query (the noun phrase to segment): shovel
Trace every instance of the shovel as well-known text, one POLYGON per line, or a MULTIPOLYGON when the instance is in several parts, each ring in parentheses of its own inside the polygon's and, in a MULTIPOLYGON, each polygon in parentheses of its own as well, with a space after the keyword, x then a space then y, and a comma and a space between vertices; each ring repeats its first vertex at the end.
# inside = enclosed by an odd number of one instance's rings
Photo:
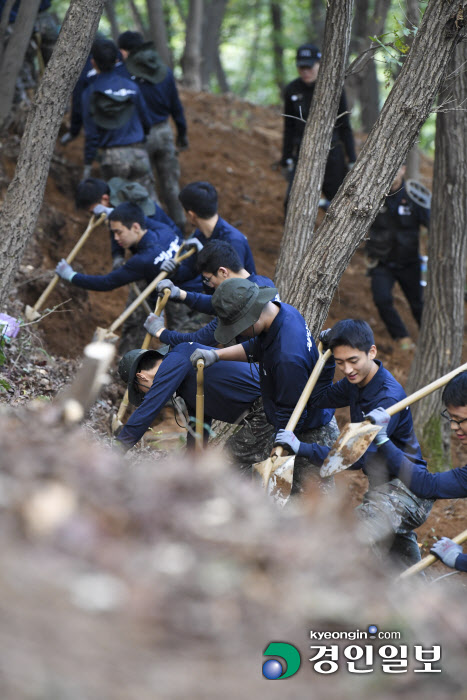
MULTIPOLYGON (((100 342, 102 341, 115 343, 119 337, 113 332, 120 327, 124 322, 135 310, 152 292, 156 287, 158 283, 167 277, 167 273, 164 271, 157 275, 151 282, 141 293, 120 315, 108 328, 97 327, 94 335, 93 342, 100 342)), ((182 244, 174 257, 174 261, 178 263, 191 256, 196 250, 196 246, 192 247, 186 252, 182 254, 181 252, 184 248, 184 244, 182 244)))
MULTIPOLYGON (((403 579, 411 576, 415 574, 420 572, 435 562, 440 560, 432 554, 430 554, 409 568, 399 575, 398 579, 403 579)), ((467 540, 467 530, 465 530, 459 534, 452 539, 456 544, 461 544, 467 540)))
MULTIPOLYGON (((360 423, 347 423, 322 465, 320 472, 321 477, 327 477, 344 470, 353 465, 365 452, 381 428, 367 420, 360 423)), ((461 372, 467 370, 467 363, 466 363, 386 409, 390 417, 447 384, 451 379, 461 372)))
POLYGON ((204 410, 204 360, 200 358, 197 362, 197 383, 196 406, 196 451, 202 451, 203 447, 204 410))
MULTIPOLYGON (((260 463, 256 463, 252 466, 262 477, 264 487, 268 493, 279 505, 284 506, 290 495, 292 486, 295 455, 283 455, 285 449, 280 446, 275 446, 268 459, 260 463)), ((308 401, 325 364, 333 351, 328 350, 323 354, 321 341, 318 346, 318 352, 319 356, 317 361, 294 410, 286 426, 286 430, 290 431, 294 430, 308 401)))
MULTIPOLYGON (((28 321, 34 321, 41 317, 39 310, 43 305, 48 297, 55 287, 60 278, 56 273, 46 288, 33 307, 27 305, 25 311, 25 316, 28 321)), ((86 229, 66 259, 66 263, 71 263, 83 246, 92 231, 105 221, 107 217, 103 212, 98 218, 93 214, 86 229)))
MULTIPOLYGON (((127 388, 117 413, 113 415, 111 426, 112 433, 115 434, 119 427, 123 426, 123 418, 128 407, 129 403, 129 393, 127 388)), ((170 295, 170 289, 165 289, 163 297, 159 297, 156 306, 154 313, 158 316, 161 315, 162 311, 165 306, 170 295)), ((145 350, 149 348, 152 337, 150 333, 147 333, 142 344, 141 349, 145 350)))

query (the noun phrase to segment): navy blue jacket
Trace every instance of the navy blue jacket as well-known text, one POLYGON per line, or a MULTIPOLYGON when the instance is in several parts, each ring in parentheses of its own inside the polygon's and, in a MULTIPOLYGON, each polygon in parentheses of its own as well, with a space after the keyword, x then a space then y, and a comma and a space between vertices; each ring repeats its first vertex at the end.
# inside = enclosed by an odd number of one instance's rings
MULTIPOLYGON (((121 267, 105 275, 88 275, 76 273, 70 281, 77 286, 96 291, 109 291, 121 286, 143 279, 150 283, 156 277, 160 270, 160 266, 163 261, 174 256, 179 246, 179 242, 167 227, 168 234, 163 237, 154 231, 148 230, 137 245, 135 254, 121 267)), ((151 301, 156 301, 157 291, 150 296, 151 301)))
MULTIPOLYGON (((273 302, 280 306, 280 310, 267 332, 262 333, 254 339, 241 343, 250 362, 258 361, 262 396, 266 416, 269 422, 277 428, 285 428, 318 358, 318 351, 304 319, 294 307, 281 302, 273 302)), ((334 414, 333 410, 320 410, 312 408, 309 402, 302 414, 296 429, 300 431, 325 425, 329 422, 334 414)), ((316 386, 324 389, 332 383, 333 368, 325 367, 316 386)))
MULTIPOLYGON (((179 233, 176 233, 180 230, 174 224, 173 227, 155 219, 158 210, 153 217, 145 217, 145 225, 146 229, 153 231, 159 238, 162 246, 171 246, 174 239, 176 239, 178 243, 178 248, 181 244, 181 239, 179 233)), ((112 232, 109 228, 111 244, 111 252, 112 258, 122 256, 124 252, 121 247, 116 241, 112 232)), ((136 247, 131 247, 130 250, 133 255, 136 251, 136 247)), ((165 214, 160 207, 158 208, 165 214)))
POLYGON ((91 164, 95 158, 98 149, 136 144, 144 141, 145 131, 149 130, 151 125, 147 116, 147 108, 138 86, 134 82, 120 75, 118 71, 113 71, 98 74, 92 82, 84 91, 82 97, 82 111, 85 134, 85 164, 91 164), (89 114, 91 96, 95 91, 106 92, 113 92, 126 91, 135 106, 135 110, 130 118, 122 127, 115 129, 105 129, 97 125, 89 114))
MULTIPOLYGON (((145 396, 142 403, 131 416, 117 438, 121 442, 130 447, 139 441, 163 407, 175 392, 185 400, 190 417, 195 415, 196 397, 196 370, 191 366, 190 355, 198 348, 204 348, 199 344, 186 343, 177 346, 163 359, 150 389, 145 396)), ((235 423, 260 395, 258 376, 255 367, 252 373, 246 363, 236 362, 232 368, 231 363, 217 363, 205 369, 204 379, 205 422, 209 423, 213 418, 229 423, 235 423)))
MULTIPOLYGON (((378 370, 368 384, 362 388, 351 383, 345 378, 322 390, 317 387, 312 395, 312 406, 339 408, 349 406, 351 422, 361 422, 366 414, 378 407, 387 408, 406 397, 404 389, 377 359, 378 370)), ((417 468, 426 470, 427 466, 422 456, 419 444, 414 431, 410 409, 408 408, 392 416, 387 429, 389 441, 378 448, 373 442, 362 457, 355 463, 354 468, 362 468, 371 480, 372 485, 384 483, 392 478, 390 461, 387 455, 388 446, 392 443, 394 453, 398 453, 399 459, 404 458, 417 468)), ((321 465, 331 448, 314 444, 302 444, 299 453, 306 455, 314 464, 321 465)), ((332 359, 327 365, 331 366, 335 364, 332 359)))
POLYGON ((78 136, 83 122, 82 115, 82 96, 84 91, 92 82, 96 78, 98 74, 95 68, 93 68, 90 54, 73 90, 72 97, 71 115, 70 124, 70 132, 73 137, 78 136))
MULTIPOLYGON (((213 347, 217 346, 218 342, 215 338, 214 334, 219 319, 215 318, 206 325, 195 332, 189 333, 182 333, 165 329, 160 336, 160 341, 173 347, 181 343, 194 342, 213 347)), ((192 292, 188 292, 184 302, 191 308, 206 314, 211 314, 215 313, 212 306, 212 296, 207 294, 201 294, 192 292)), ((274 283, 269 278, 254 274, 248 277, 249 280, 263 287, 274 287, 274 283)), ((236 342, 241 342, 246 339, 243 337, 236 342)), ((276 296, 275 300, 280 301, 279 295, 276 296)))
MULTIPOLYGON (((203 245, 212 240, 220 240, 227 241, 235 249, 239 256, 242 267, 246 269, 250 274, 255 274, 256 270, 251 250, 245 235, 219 217, 215 227, 209 239, 197 228, 191 237, 195 237, 199 239, 203 245)), ((196 253, 181 264, 177 273, 177 279, 179 284, 192 279, 197 276, 196 265, 197 256, 196 253)))
POLYGON ((133 79, 139 86, 148 108, 148 117, 152 124, 158 124, 164 122, 171 116, 175 122, 178 136, 182 138, 186 136, 187 128, 183 107, 181 103, 173 74, 168 67, 165 78, 158 83, 154 84, 142 79, 134 77, 133 79))

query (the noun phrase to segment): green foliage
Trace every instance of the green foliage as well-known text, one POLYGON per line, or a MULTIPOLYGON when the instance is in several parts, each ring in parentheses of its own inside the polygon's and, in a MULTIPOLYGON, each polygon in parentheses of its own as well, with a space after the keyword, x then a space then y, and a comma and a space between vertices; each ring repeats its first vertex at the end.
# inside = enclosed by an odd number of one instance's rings
MULTIPOLYGON (((7 343, 7 339, 4 336, 0 336, 0 366, 4 365, 6 361, 6 355, 4 349, 7 343)), ((0 385, 3 389, 7 390, 12 389, 10 385, 4 378, 0 377, 0 385)))

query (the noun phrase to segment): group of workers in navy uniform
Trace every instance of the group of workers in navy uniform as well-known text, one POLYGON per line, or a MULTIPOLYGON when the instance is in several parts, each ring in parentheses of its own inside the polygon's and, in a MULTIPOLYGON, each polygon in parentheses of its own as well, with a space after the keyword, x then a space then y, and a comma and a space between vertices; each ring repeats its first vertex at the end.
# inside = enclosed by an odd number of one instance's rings
MULTIPOLYGON (((187 445, 193 444, 197 359, 205 360, 205 425, 217 419, 240 427, 225 443, 231 459, 242 471, 251 471, 253 463, 266 459, 275 444, 297 455, 292 494, 315 487, 325 494, 334 489, 333 477, 321 478, 319 469, 339 434, 334 409, 349 405, 352 422, 368 418, 382 426, 373 444, 352 468, 362 469, 368 479, 368 490, 358 511, 372 546, 390 556, 396 566, 405 567, 421 559, 414 530, 426 520, 435 499, 467 496, 467 467, 442 474, 430 474, 414 432, 410 408, 391 417, 386 410, 406 396, 403 388, 378 358, 372 330, 364 320, 344 319, 319 335, 324 348, 333 351, 293 433, 285 428, 318 358, 318 348, 301 313, 281 299, 271 279, 258 274, 247 237, 219 216, 217 191, 209 181, 193 182, 176 192, 177 208, 165 189, 166 215, 150 182, 119 166, 117 157, 110 156, 116 170, 103 168, 107 151, 122 149, 128 163, 147 139, 147 157, 162 179, 165 171, 158 161, 166 144, 166 162, 172 162, 175 146, 168 119, 172 115, 177 129, 176 146, 187 147, 186 123, 171 72, 137 32, 124 32, 119 39, 120 56, 106 41, 95 42, 92 53, 92 72, 81 95, 81 117, 86 136, 85 164, 90 165, 99 149, 103 179, 92 177, 88 168, 77 190, 76 206, 94 214, 106 213, 111 238, 112 270, 102 276, 78 273, 63 259, 55 270, 63 280, 90 290, 105 291, 136 281, 151 282, 162 270, 167 276, 154 290, 151 305, 168 290, 170 304, 206 315, 208 322, 195 331, 167 328, 167 321, 151 312, 141 326, 155 338, 152 350, 133 349, 123 354, 118 368, 135 409, 115 440, 126 451, 138 443, 168 401, 183 399, 188 432, 187 445), (182 244, 193 254, 180 264, 174 255, 182 244), (115 129, 104 126, 108 115, 119 122, 115 129), (185 221, 193 227, 193 233, 184 239, 185 221), (345 375, 333 384, 336 367, 345 375)), ((375 302, 394 339, 407 339, 408 333, 392 306, 391 288, 398 280, 409 301, 415 319, 420 322, 422 306, 418 262, 419 226, 429 224, 429 211, 412 201, 404 186, 402 167, 371 231, 367 252, 375 302)), ((282 162, 291 184, 322 54, 314 46, 306 43, 297 50, 299 77, 286 87, 282 162)), ((356 158, 346 99, 342 93, 322 190, 329 204, 356 158)), ((461 440, 467 439, 461 424, 467 421, 467 372, 451 381, 444 393, 445 415, 461 440)), ((446 564, 467 571, 467 557, 453 541, 444 538, 432 549, 446 564)))

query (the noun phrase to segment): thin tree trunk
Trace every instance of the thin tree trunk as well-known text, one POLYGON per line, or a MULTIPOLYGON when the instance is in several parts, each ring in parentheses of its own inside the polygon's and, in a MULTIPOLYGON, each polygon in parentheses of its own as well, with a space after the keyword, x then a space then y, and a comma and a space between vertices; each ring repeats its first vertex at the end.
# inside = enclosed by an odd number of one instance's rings
MULTIPOLYGON (((326 319, 332 299, 345 269, 357 247, 367 233, 379 210, 399 166, 415 139, 430 110, 457 42, 464 34, 462 15, 467 13, 467 2, 460 6, 458 0, 430 1, 410 52, 376 123, 363 147, 354 167, 347 176, 333 201, 323 222, 313 237, 313 228, 320 183, 316 177, 313 138, 319 139, 324 124, 309 119, 306 147, 301 149, 302 176, 294 194, 294 209, 298 209, 297 228, 292 233, 288 219, 289 237, 282 247, 278 268, 282 272, 279 285, 281 297, 297 307, 306 318, 313 333, 320 331, 326 319), (314 184, 314 191, 309 184, 312 176, 314 184)), ((328 136, 319 153, 323 159, 328 142, 328 136)), ((340 82, 336 81, 333 90, 337 96, 340 82)), ((326 42, 323 65, 324 69, 328 47, 326 42)), ((328 13, 332 12, 334 3, 330 1, 328 13)), ((333 116, 332 111, 329 117, 330 129, 333 116)))
POLYGON ((59 128, 73 88, 83 68, 95 35, 103 9, 104 0, 71 0, 54 50, 36 93, 35 100, 30 110, 22 140, 14 178, 9 186, 0 211, 0 306, 1 308, 10 290, 25 247, 33 233, 42 202, 49 167, 59 128))
POLYGON ((210 79, 213 74, 218 72, 218 66, 220 62, 219 49, 220 33, 228 2, 228 0, 210 0, 204 3, 204 13, 202 25, 202 39, 201 43, 202 53, 201 76, 203 90, 209 90, 210 79))
POLYGON ((172 58, 170 54, 167 37, 167 33, 163 8, 161 0, 146 0, 147 6, 151 40, 153 40, 157 50, 162 59, 167 65, 172 66, 172 58))
POLYGON ((219 49, 218 47, 215 59, 216 61, 216 74, 219 86, 222 93, 227 93, 230 89, 229 84, 221 60, 219 49))
MULTIPOLYGON (((464 314, 465 257, 467 246, 467 139, 465 125, 465 100, 467 96, 467 74, 465 70, 467 59, 467 45, 464 41, 458 45, 449 67, 447 80, 438 101, 449 100, 448 111, 438 113, 437 117, 432 212, 428 245, 428 283, 425 289, 425 301, 417 347, 408 382, 409 392, 424 384, 446 373, 460 364, 463 340, 464 314)), ((432 468, 441 469, 450 462, 449 451, 449 425, 442 426, 439 414, 441 407, 441 392, 436 392, 413 407, 414 423, 424 449, 423 454, 432 468)))
POLYGON ((115 0, 105 0, 105 14, 106 14, 110 24, 112 37, 115 43, 117 43, 120 32, 117 16, 115 9, 115 0))
POLYGON ((5 6, 4 6, 0 23, 0 66, 3 59, 3 55, 5 47, 6 36, 6 32, 9 25, 9 16, 15 0, 6 0, 5 6))
POLYGON ((326 12, 325 5, 322 0, 310 0, 310 37, 311 41, 319 46, 323 45, 323 40, 325 28, 325 20, 326 12))
POLYGON ((244 97, 248 91, 256 68, 262 25, 260 18, 261 4, 262 0, 255 0, 254 13, 255 20, 254 27, 254 34, 252 39, 249 57, 245 72, 245 78, 242 85, 237 93, 242 97, 244 97))
POLYGON ((283 298, 289 300, 292 280, 295 275, 302 267, 303 257, 309 248, 313 234, 313 223, 316 218, 321 188, 333 130, 343 86, 345 67, 350 37, 353 0, 330 0, 326 20, 324 49, 315 89, 300 150, 298 162, 287 210, 285 226, 276 273, 276 281, 284 291, 283 298))
POLYGON ((282 7, 280 3, 271 1, 270 4, 270 11, 272 27, 273 62, 274 70, 274 79, 279 91, 281 97, 282 97, 285 84, 285 75, 283 51, 283 22, 282 7))
POLYGON ((183 78, 183 82, 185 86, 195 90, 201 90, 201 39, 203 12, 203 0, 190 0, 189 9, 189 13, 186 28, 186 37, 185 48, 182 59, 183 78))
POLYGON ((130 7, 134 22, 136 30, 142 34, 146 38, 148 38, 148 33, 143 20, 140 12, 134 0, 130 0, 130 7))
POLYGON ((30 0, 28 3, 24 2, 20 4, 17 17, 13 26, 13 30, 3 55, 3 60, 0 68, 2 76, 0 95, 0 129, 5 127, 13 105, 16 81, 25 57, 26 52, 33 30, 35 20, 41 0, 30 0))

